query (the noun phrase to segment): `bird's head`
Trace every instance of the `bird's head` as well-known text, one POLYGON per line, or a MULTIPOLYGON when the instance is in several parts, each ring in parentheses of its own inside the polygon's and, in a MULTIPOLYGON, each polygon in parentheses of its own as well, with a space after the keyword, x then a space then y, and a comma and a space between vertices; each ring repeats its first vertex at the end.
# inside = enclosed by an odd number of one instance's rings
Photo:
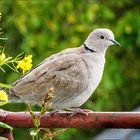
POLYGON ((112 45, 120 46, 120 42, 119 44, 114 38, 114 35, 112 31, 108 29, 102 28, 98 28, 100 29, 96 29, 92 32, 90 34, 86 40, 85 43, 88 48, 100 53, 105 53, 106 49, 111 45, 112 45))

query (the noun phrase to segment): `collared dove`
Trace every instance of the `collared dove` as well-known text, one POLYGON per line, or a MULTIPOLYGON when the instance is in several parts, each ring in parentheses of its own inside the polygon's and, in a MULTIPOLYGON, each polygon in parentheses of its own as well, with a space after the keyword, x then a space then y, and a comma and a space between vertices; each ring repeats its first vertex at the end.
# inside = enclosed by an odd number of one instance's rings
POLYGON ((26 102, 30 103, 35 104, 41 103, 43 99, 46 95, 49 88, 54 87, 54 96, 52 100, 52 109, 63 109, 74 108, 79 107, 87 101, 99 84, 101 80, 104 67, 105 59, 105 53, 107 49, 110 45, 114 45, 121 46, 116 40, 115 42, 114 36, 111 30, 103 28, 99 28, 90 33, 86 40, 80 47, 76 48, 72 48, 66 49, 45 59, 45 60, 18 80, 12 84, 13 88, 9 90, 9 97, 11 101, 16 102, 26 102))

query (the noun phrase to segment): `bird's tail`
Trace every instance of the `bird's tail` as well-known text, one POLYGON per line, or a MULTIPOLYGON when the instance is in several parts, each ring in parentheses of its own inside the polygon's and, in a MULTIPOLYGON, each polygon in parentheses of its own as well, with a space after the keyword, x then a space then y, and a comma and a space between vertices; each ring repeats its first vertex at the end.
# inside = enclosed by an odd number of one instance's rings
POLYGON ((20 97, 16 96, 16 95, 12 89, 13 88, 10 88, 0 87, 0 90, 2 90, 6 92, 8 96, 8 100, 11 102, 15 103, 19 103, 23 102, 20 97))

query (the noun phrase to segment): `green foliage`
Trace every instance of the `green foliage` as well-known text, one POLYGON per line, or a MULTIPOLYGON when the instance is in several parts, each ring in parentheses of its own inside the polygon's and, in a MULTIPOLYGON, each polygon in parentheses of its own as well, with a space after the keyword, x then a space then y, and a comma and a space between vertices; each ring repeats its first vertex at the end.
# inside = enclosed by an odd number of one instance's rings
POLYGON ((40 112, 38 116, 35 115, 32 109, 32 106, 29 104, 25 104, 27 105, 27 109, 29 112, 32 118, 32 122, 33 122, 35 128, 30 131, 30 135, 32 138, 32 140, 52 140, 52 138, 58 135, 59 134, 60 134, 64 133, 66 129, 63 129, 53 132, 49 129, 51 128, 41 128, 40 126, 40 122, 42 117, 45 113, 46 112, 50 110, 51 106, 51 102, 53 95, 54 90, 55 89, 51 88, 47 91, 49 92, 45 95, 47 95, 44 99, 41 105, 41 107, 40 112), (43 137, 41 139, 39 135, 41 131, 44 131, 43 137))
POLYGON ((10 129, 12 132, 13 128, 12 127, 2 122, 0 122, 0 127, 8 129, 10 129))
MULTIPOLYGON (((106 56, 106 64, 103 78, 98 88, 93 95, 83 107, 97 111, 129 111, 139 105, 140 99, 140 85, 139 87, 140 79, 140 31, 139 29, 140 25, 140 15, 139 2, 136 0, 125 0, 123 1, 119 0, 115 1, 111 0, 106 1, 76 0, 63 0, 59 1, 55 0, 33 1, 35 0, 25 1, 4 0, 0 2, 0 7, 1 11, 4 16, 3 27, 5 30, 5 36, 8 37, 8 44, 4 40, 0 40, 3 45, 7 46, 8 51, 12 56, 16 56, 20 52, 24 52, 27 54, 32 54, 34 65, 38 64, 40 62, 45 58, 66 48, 80 46, 92 30, 99 27, 103 27, 110 28, 114 33, 117 41, 121 43, 122 47, 120 48, 110 47, 106 56)), ((97 129, 88 129, 84 130, 70 129, 63 134, 58 136, 57 139, 65 140, 78 139, 82 140, 89 139, 97 133, 97 129)), ((0 75, 0 82, 9 84, 20 76, 6 68, 7 75, 0 75)), ((6 105, 5 108, 11 110, 24 110, 22 105, 17 106, 15 105, 6 105)), ((23 134, 20 139, 23 140, 27 137, 22 131, 23 134)), ((15 130, 15 136, 17 140, 19 136, 16 137, 17 132, 15 130)))
MULTIPOLYGON (((8 130, 12 131, 14 129, 10 126, 2 122, 0 122, 0 128, 10 129, 8 130)), ((0 140, 8 140, 3 137, 0 137, 0 140)))

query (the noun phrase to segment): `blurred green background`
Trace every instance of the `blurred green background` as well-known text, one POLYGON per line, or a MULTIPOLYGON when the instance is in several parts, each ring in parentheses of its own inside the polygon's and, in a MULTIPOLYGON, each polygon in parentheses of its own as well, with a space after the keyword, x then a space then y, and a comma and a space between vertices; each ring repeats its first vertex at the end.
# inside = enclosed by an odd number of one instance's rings
MULTIPOLYGON (((12 0, 0 0, 0 11, 3 16, 1 26, 5 33, 0 37, 8 37, 8 41, 1 41, 0 46, 6 46, 5 51, 13 57, 22 52, 33 55, 33 60, 34 66, 40 62, 45 58, 66 48, 77 47, 81 45, 88 35, 93 29, 102 27, 111 29, 114 32, 116 40, 121 43, 122 47, 120 48, 113 46, 108 49, 106 56, 106 64, 104 74, 101 83, 90 99, 81 107, 97 111, 129 111, 140 105, 140 10, 139 6, 140 2, 137 0, 110 0, 106 1, 100 0, 43 0, 20 0, 16 1, 12 0)), ((55 137, 55 140, 89 140, 102 130, 100 129, 69 129, 63 134, 55 137)), ((0 82, 11 84, 15 80, 20 77, 20 74, 14 72, 7 68, 6 69, 6 73, 0 72, 0 82)), ((31 139, 28 129, 14 129, 14 134, 15 140, 26 140, 31 139)), ((22 104, 10 104, 3 106, 4 109, 14 111, 21 111, 25 110, 25 106, 22 104)))

